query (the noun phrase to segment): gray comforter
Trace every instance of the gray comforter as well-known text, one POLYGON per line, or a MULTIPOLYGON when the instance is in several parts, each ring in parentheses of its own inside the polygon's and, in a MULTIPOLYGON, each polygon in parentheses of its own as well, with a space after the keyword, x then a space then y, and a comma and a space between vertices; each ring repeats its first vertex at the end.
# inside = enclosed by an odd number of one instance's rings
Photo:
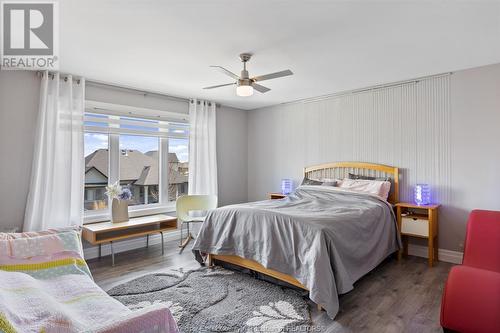
POLYGON ((352 290, 354 282, 377 266, 387 256, 400 248, 400 243, 393 211, 389 203, 373 195, 357 193, 328 186, 300 186, 294 193, 282 200, 270 200, 234 205, 219 208, 209 213, 198 234, 192 249, 205 253, 235 255, 254 260, 266 267, 293 276, 308 288, 310 299, 323 307, 331 318, 335 317, 339 308, 338 295, 352 290))

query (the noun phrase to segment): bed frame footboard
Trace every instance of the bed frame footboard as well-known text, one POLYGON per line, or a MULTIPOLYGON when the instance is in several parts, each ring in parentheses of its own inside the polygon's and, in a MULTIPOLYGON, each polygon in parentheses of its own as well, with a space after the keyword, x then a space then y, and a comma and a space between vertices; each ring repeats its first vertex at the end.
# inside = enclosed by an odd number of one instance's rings
MULTIPOLYGON (((295 278, 294 277, 280 272, 275 270, 269 269, 265 267, 259 263, 255 261, 250 259, 246 259, 235 255, 225 255, 207 254, 206 264, 209 268, 214 266, 214 260, 225 262, 231 264, 264 274, 279 280, 300 288, 308 291, 308 288, 306 287, 295 278)), ((322 311, 323 309, 321 305, 317 304, 318 311, 322 311)))
POLYGON ((248 259, 243 258, 235 255, 221 255, 209 254, 207 258, 208 266, 211 267, 214 265, 214 260, 218 260, 224 262, 235 265, 270 276, 279 280, 295 286, 305 290, 309 290, 295 278, 289 275, 282 273, 278 271, 266 268, 262 265, 254 260, 248 259))

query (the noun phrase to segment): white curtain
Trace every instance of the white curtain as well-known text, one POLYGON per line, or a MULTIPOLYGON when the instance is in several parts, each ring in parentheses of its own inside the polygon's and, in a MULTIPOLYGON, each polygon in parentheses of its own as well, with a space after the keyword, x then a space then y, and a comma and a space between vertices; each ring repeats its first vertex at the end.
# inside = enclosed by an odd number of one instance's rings
POLYGON ((45 72, 41 81, 40 98, 29 194, 25 214, 23 231, 36 231, 73 225, 81 225, 83 221, 84 167, 83 134, 84 94, 85 79, 74 80, 71 75, 50 74, 45 72))
POLYGON ((189 114, 190 118, 189 151, 189 187, 188 194, 213 195, 217 195, 217 166, 216 143, 216 103, 195 99, 190 101, 189 114))

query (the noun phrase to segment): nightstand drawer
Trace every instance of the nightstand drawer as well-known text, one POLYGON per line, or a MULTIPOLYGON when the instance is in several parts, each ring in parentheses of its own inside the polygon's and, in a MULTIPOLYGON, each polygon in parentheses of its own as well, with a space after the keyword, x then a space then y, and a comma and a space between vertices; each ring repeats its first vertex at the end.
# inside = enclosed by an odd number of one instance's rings
POLYGON ((416 235, 424 237, 429 237, 429 223, 428 219, 419 218, 415 217, 402 217, 401 222, 401 233, 406 234, 416 235))

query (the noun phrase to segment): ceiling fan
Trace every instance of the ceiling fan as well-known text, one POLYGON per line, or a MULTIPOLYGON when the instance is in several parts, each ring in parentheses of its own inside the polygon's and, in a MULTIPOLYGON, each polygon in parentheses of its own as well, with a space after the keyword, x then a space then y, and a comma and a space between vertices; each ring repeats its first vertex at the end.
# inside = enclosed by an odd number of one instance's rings
POLYGON ((294 73, 290 70, 285 70, 277 72, 250 78, 248 72, 246 68, 246 64, 251 58, 252 54, 248 53, 243 53, 239 56, 243 64, 243 69, 241 72, 240 76, 239 76, 224 68, 220 66, 210 66, 227 75, 236 80, 236 82, 212 86, 206 87, 202 89, 212 89, 227 86, 233 85, 237 85, 236 92, 237 96, 249 96, 253 95, 253 91, 254 89, 261 93, 269 92, 271 89, 256 83, 261 81, 273 79, 291 75, 294 73))

